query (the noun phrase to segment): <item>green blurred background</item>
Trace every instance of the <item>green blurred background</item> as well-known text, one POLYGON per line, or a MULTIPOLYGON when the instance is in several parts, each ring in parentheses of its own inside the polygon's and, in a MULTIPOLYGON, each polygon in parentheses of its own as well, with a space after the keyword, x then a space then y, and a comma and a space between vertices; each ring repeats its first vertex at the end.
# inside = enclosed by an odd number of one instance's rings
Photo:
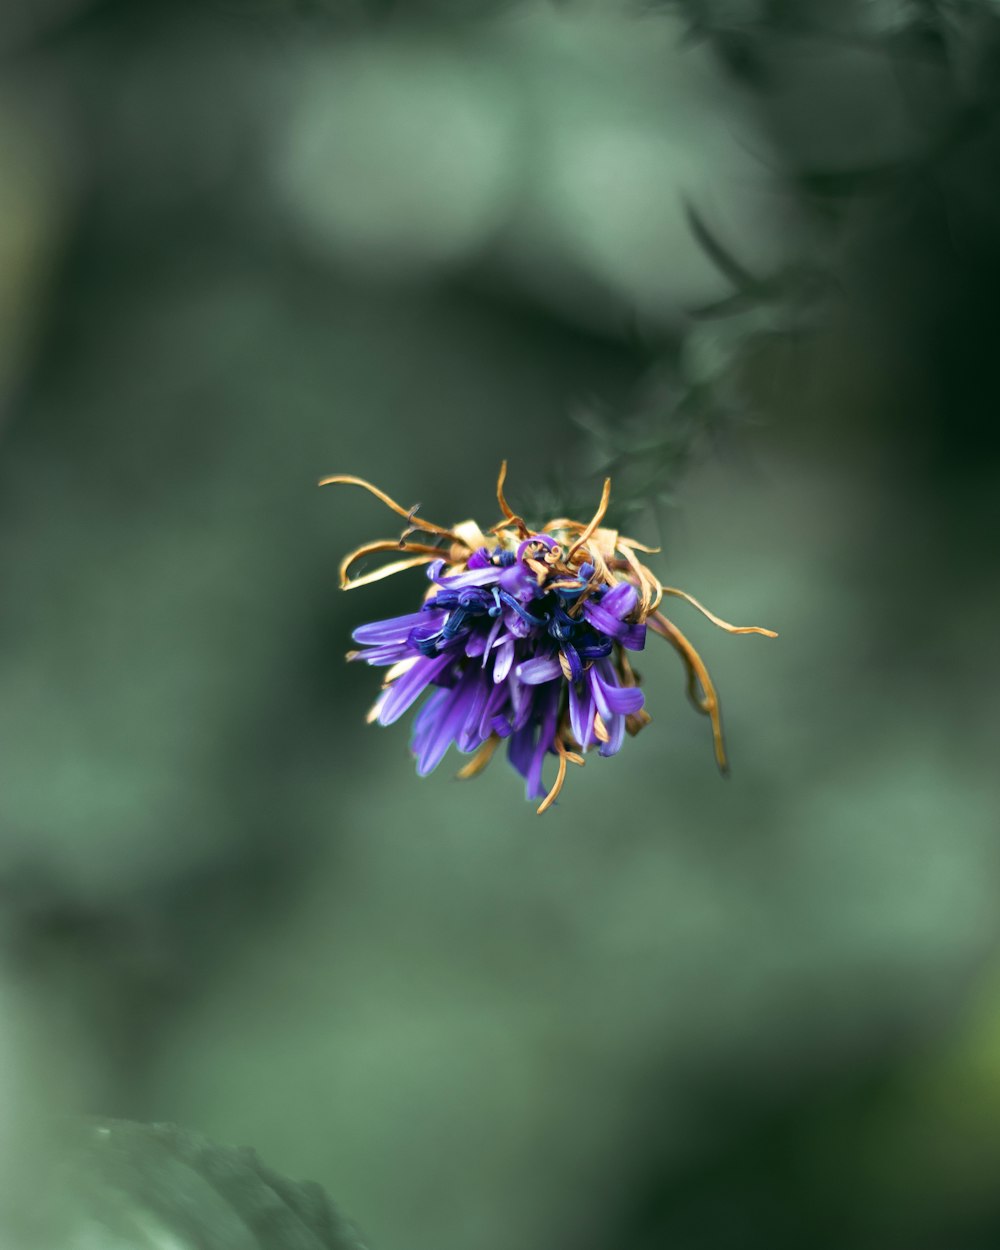
POLYGON ((200 5, 48 0, 0 16, 0 890, 0 1164, 13 1168, 27 1124, 72 1113, 176 1122, 223 1142, 252 1144, 274 1169, 321 1182, 381 1250, 737 1250, 755 1246, 970 1250, 1000 1246, 1000 786, 998 782, 997 301, 1000 288, 1000 38, 993 4, 822 3, 353 3, 232 0, 200 5), (408 610, 422 592, 419 572, 342 596, 336 564, 350 547, 397 532, 394 519, 361 491, 314 489, 322 473, 357 472, 439 521, 496 520, 492 487, 505 455, 515 507, 559 482, 596 499, 600 453, 573 415, 598 412, 612 433, 668 432, 688 396, 686 436, 663 458, 669 505, 637 512, 629 530, 664 547, 651 566, 729 619, 776 627, 780 641, 724 636, 680 604, 673 614, 701 648, 723 697, 733 777, 716 775, 707 723, 686 704, 677 656, 653 639, 641 663, 654 724, 611 761, 591 759, 541 821, 505 763, 459 786, 453 757, 427 781, 415 779, 404 729, 364 726, 378 677, 342 662, 355 624, 408 610), (688 203, 762 284, 719 321, 689 314, 732 293, 733 281, 690 230, 688 203))

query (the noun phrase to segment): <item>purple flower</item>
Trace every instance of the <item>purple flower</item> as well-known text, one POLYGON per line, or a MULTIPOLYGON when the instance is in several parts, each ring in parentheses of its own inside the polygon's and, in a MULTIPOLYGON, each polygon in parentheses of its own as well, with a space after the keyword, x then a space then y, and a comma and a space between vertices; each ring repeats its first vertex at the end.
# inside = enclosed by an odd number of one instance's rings
POLYGON ((398 666, 400 670, 377 701, 376 718, 381 725, 395 722, 427 689, 431 692, 415 720, 412 746, 421 776, 435 768, 452 744, 462 753, 493 749, 495 738, 507 739, 509 760, 525 779, 528 798, 541 799, 549 792, 541 777, 546 757, 599 741, 601 755, 613 755, 621 746, 628 718, 641 712, 644 700, 630 672, 611 659, 620 639, 636 648, 644 644, 644 625, 627 622, 639 602, 633 585, 600 586, 557 567, 541 580, 526 562, 533 556, 560 549, 548 534, 531 535, 519 544, 511 565, 506 547, 477 552, 474 567, 455 573, 436 560, 428 569, 433 588, 421 611, 357 627, 352 637, 362 647, 351 658, 380 666, 398 666), (559 733, 560 718, 569 718, 562 737, 559 733))
MULTIPOLYGON (((413 723, 412 748, 420 776, 436 768, 451 746, 473 757, 458 776, 475 776, 505 741, 509 761, 525 780, 527 797, 540 800, 543 812, 560 793, 568 763, 584 764, 583 753, 596 744, 602 757, 618 753, 626 732, 637 733, 650 719, 626 652, 644 649, 647 623, 674 645, 686 663, 692 698, 712 719, 720 765, 724 765, 716 695, 700 658, 680 632, 656 610, 663 594, 675 594, 702 608, 682 592, 663 587, 635 555, 642 546, 600 526, 610 495, 607 481, 596 516, 587 525, 562 519, 534 531, 510 510, 503 495, 504 464, 496 491, 504 519, 487 537, 470 521, 449 530, 421 519, 360 478, 336 476, 323 481, 361 484, 407 520, 408 527, 400 541, 368 544, 341 563, 341 583, 346 589, 424 563, 431 586, 419 611, 359 626, 352 635, 359 647, 348 658, 387 668, 384 686, 369 718, 388 726, 424 698, 413 723), (392 550, 407 557, 352 581, 347 570, 361 556, 392 550), (542 775, 549 755, 557 760, 555 783, 547 787, 542 775), (428 534, 434 542, 409 542, 412 533, 428 534)), ((751 627, 739 629, 710 617, 729 632, 771 632, 751 627)))

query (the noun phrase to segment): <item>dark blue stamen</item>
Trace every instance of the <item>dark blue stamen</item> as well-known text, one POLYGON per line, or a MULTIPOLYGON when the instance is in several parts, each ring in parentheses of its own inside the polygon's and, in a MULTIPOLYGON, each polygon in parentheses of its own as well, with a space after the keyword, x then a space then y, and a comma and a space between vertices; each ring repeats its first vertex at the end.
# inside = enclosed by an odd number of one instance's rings
POLYGON ((550 615, 549 633, 558 641, 569 640, 578 634, 584 624, 571 618, 561 606, 555 605, 550 615))
POLYGON ((452 590, 443 590, 423 603, 422 610, 448 609, 457 606, 459 601, 459 592, 452 590))
POLYGON ((439 630, 428 631, 427 627, 417 627, 409 632, 407 639, 408 645, 428 657, 434 657, 438 652, 438 644, 441 634, 439 630))
POLYGON ((561 649, 562 653, 568 662, 570 669, 571 681, 579 681, 583 673, 583 668, 580 656, 575 647, 570 642, 565 642, 561 649))
POLYGON ((505 604, 515 610, 520 617, 528 624, 537 627, 544 627, 547 623, 547 617, 537 617, 528 612, 509 592, 500 589, 499 593, 500 597, 505 604))
POLYGON ((601 658, 610 654, 613 649, 613 641, 610 637, 599 634, 594 634, 595 641, 577 646, 579 656, 583 659, 592 659, 601 658))
POLYGON ((468 612, 479 614, 487 610, 491 602, 491 597, 486 591, 478 588, 467 588, 459 592, 457 604, 468 612))
POLYGON ((457 608, 452 611, 447 619, 441 632, 445 639, 453 639, 463 627, 465 623, 468 614, 463 608, 457 608))

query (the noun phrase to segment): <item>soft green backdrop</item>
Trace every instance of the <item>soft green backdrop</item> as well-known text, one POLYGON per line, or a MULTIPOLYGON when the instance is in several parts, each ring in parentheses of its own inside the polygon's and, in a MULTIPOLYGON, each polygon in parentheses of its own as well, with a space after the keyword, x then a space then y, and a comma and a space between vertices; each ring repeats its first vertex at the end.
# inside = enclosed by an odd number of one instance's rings
MULTIPOLYGON (((665 7, 47 3, 0 21, 0 1157, 13 1175, 20 1133, 47 1113, 174 1121, 223 1142, 251 1144, 277 1170, 323 1183, 381 1250, 742 1250, 743 1246, 975 1250, 1000 1244, 1000 787, 997 760, 995 293, 999 251, 987 124, 949 163, 897 176, 949 109, 927 119, 913 112, 913 81, 863 41, 755 30, 764 86, 733 73, 732 47, 686 40, 684 23, 665 7), (476 782, 417 781, 404 729, 365 727, 378 677, 342 663, 358 622, 409 610, 422 593, 419 573, 342 595, 335 574, 345 551, 397 527, 373 499, 315 478, 354 471, 433 518, 493 523, 500 458, 511 459, 510 499, 531 499, 556 465, 571 477, 595 466, 586 436, 569 418, 590 407, 623 421, 694 307, 730 289, 687 228, 685 201, 758 273, 827 264, 835 293, 816 334, 763 355, 747 380, 758 411, 673 486, 674 504, 630 527, 665 551, 651 560, 661 575, 735 622, 772 625, 780 641, 727 637, 679 604, 674 615, 696 641, 722 690, 733 775, 723 782, 713 766, 709 727, 686 703, 677 656, 653 638, 641 666, 654 723, 617 758, 574 772, 562 800, 540 821, 501 761, 476 782), (887 164, 887 183, 840 205, 834 227, 796 178, 887 164)), ((953 80, 909 59, 926 112, 953 80)))

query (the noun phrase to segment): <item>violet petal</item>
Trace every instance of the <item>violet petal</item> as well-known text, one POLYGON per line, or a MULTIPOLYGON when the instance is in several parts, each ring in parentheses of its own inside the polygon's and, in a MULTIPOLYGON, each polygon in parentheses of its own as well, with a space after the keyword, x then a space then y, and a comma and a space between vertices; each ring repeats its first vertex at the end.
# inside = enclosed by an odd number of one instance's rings
POLYGON ((422 657, 413 667, 403 674, 391 685, 381 706, 378 716, 379 724, 386 725, 393 723, 408 709, 426 687, 453 660, 449 654, 430 658, 422 657))
POLYGON ((517 670, 517 676, 527 685, 537 685, 546 683, 562 676, 562 669, 557 659, 553 657, 537 657, 519 663, 517 670))
POLYGON ((352 633, 353 640, 362 645, 378 645, 405 641, 410 631, 416 627, 429 625, 438 629, 445 619, 445 613, 420 611, 415 613, 373 622, 359 626, 352 633))

